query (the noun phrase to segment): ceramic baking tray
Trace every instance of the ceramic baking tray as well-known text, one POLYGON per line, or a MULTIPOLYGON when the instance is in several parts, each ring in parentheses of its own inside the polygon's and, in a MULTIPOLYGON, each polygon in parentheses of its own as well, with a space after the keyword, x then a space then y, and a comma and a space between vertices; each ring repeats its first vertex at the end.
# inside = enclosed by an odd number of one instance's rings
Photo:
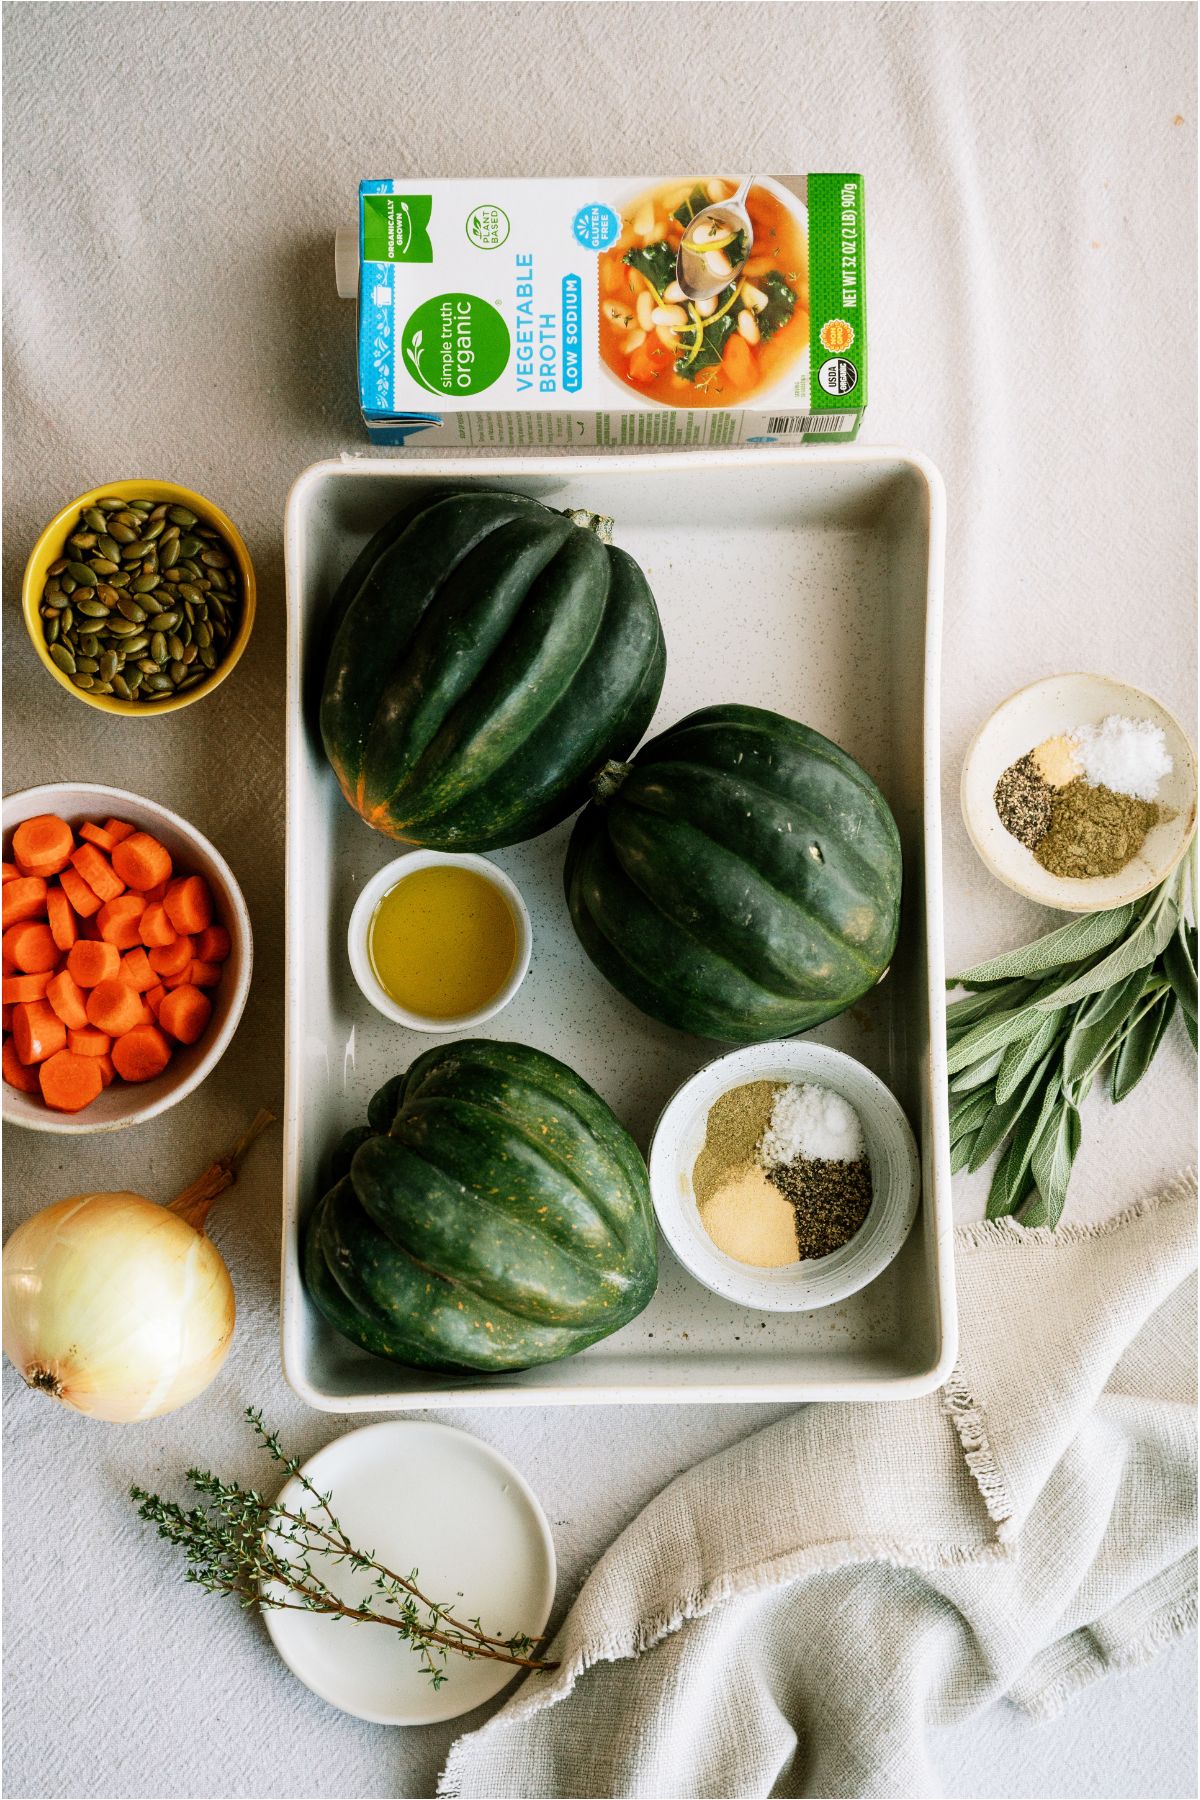
MULTIPOLYGON (((287 508, 288 680, 287 1045, 282 1302, 283 1364, 294 1389, 314 1407, 341 1412, 463 1405, 872 1400, 914 1396, 942 1382, 954 1360, 955 1334, 944 1034, 938 696, 945 495, 936 469, 908 451, 855 447, 552 458, 327 461, 309 468, 294 485, 287 508), (847 748, 883 787, 903 837, 906 887, 901 940, 890 973, 870 998, 813 1035, 862 1059, 896 1092, 921 1144, 923 1196, 905 1249, 882 1277, 841 1305, 806 1314, 767 1314, 738 1308, 700 1288, 662 1245, 660 1289, 636 1321, 574 1358, 511 1375, 449 1379, 372 1359, 330 1329, 307 1300, 299 1273, 298 1234, 335 1138, 363 1119, 369 1094, 436 1040, 387 1023, 357 993, 346 955, 347 920, 362 883, 397 851, 350 812, 323 757, 311 714, 314 644, 336 585, 367 537, 402 505, 446 479, 527 492, 561 508, 583 506, 616 519, 615 539, 642 562, 660 605, 668 649, 667 681, 652 730, 718 700, 757 703, 802 719, 847 748)), ((645 1018, 605 983, 575 941, 561 892, 567 826, 494 856, 521 888, 533 918, 533 966, 516 999, 483 1033, 528 1042, 563 1059, 600 1090, 644 1148, 672 1091, 724 1047, 674 1032, 645 1018)))

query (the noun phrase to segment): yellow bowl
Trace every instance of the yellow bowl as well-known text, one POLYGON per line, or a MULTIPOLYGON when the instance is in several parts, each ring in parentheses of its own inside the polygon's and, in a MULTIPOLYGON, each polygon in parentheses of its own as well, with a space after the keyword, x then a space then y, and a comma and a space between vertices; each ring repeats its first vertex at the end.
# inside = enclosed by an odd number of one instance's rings
POLYGON ((186 707, 208 695, 225 680, 243 654, 253 626, 256 600, 254 570, 243 538, 224 512, 195 491, 175 483, 136 479, 106 483, 83 494, 61 509, 42 531, 27 562, 23 578, 22 605, 27 632, 41 661, 54 680, 75 699, 103 712, 131 716, 159 716, 186 707), (227 653, 209 678, 182 694, 173 694, 156 701, 125 701, 114 695, 94 694, 77 687, 50 657, 40 611, 49 565, 61 557, 81 511, 102 497, 145 498, 184 506, 222 534, 235 558, 242 585, 242 606, 240 624, 227 653))

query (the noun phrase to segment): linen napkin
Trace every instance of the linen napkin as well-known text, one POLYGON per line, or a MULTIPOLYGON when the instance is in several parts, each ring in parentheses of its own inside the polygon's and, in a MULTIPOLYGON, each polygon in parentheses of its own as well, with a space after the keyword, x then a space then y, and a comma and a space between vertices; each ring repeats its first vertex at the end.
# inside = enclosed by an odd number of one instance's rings
POLYGON ((952 1377, 941 1392, 907 1403, 812 1405, 676 1478, 615 1542, 585 1584, 553 1645, 558 1671, 528 1678, 503 1709, 453 1747, 438 1792, 450 1796, 926 1796, 938 1791, 927 1735, 1004 1697, 1035 1717, 1053 1716, 1083 1684, 1145 1659, 1195 1622, 1195 1180, 1190 1176, 1103 1224, 1027 1230, 1009 1221, 966 1227, 956 1234, 962 1348, 952 1377))

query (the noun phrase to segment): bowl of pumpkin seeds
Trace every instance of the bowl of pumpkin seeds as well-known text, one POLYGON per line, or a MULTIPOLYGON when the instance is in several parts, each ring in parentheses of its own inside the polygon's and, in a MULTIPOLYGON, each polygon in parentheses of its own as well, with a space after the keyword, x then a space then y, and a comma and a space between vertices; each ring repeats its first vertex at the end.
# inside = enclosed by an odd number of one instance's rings
POLYGON ((105 712, 146 716, 177 710, 209 694, 232 670, 248 642, 255 611, 254 573, 244 541, 229 518, 209 501, 184 486, 152 480, 124 480, 95 488, 63 508, 42 532, 25 568, 22 607, 29 635, 42 662, 61 686, 80 700, 105 712))

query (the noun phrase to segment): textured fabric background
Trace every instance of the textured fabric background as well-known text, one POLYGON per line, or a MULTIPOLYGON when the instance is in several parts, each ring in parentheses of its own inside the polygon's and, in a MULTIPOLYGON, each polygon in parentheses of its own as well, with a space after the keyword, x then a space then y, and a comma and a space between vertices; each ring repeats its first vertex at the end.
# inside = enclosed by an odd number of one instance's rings
MULTIPOLYGON (((159 1123, 66 1153, 52 1138, 8 1134, 5 1226, 80 1186, 139 1185, 167 1197, 260 1101, 280 1102, 282 1062, 282 511, 289 483, 313 459, 364 447, 353 391, 353 308, 335 299, 330 241, 366 173, 628 173, 705 164, 862 168, 868 183, 872 397, 865 438, 918 445, 942 466, 951 499, 944 676, 947 949, 950 966, 1039 930, 1046 919, 993 883, 971 853, 957 814, 957 770, 970 733, 996 700, 1037 675, 1081 665, 1123 674, 1193 714, 1195 15, 1191 6, 20 5, 5 8, 5 788, 83 776, 139 789, 188 814, 232 859, 255 919, 255 991, 235 1044, 207 1085, 159 1123), (57 691, 40 670, 17 619, 20 568, 36 533, 60 503, 97 481, 135 472, 176 476, 227 506, 247 536, 260 578, 259 620, 247 658, 216 698, 168 723, 105 722, 57 691)), ((255 1624, 188 1590, 121 1498, 128 1480, 170 1485, 193 1458, 252 1473, 238 1412, 254 1400, 307 1452, 340 1429, 289 1395, 276 1355, 279 1151, 262 1149, 217 1229, 239 1290, 240 1341, 216 1388, 184 1414, 132 1431, 92 1427, 39 1406, 6 1368, 6 1785, 12 1795, 429 1794, 455 1727, 391 1733, 336 1715, 292 1680, 255 1624)), ((947 1792, 961 1794, 1193 1793, 1187 1651, 1176 1652, 1037 1731, 1002 1710, 934 1747, 947 1792)), ((778 1415, 753 1409, 453 1414, 514 1458, 547 1503, 563 1570, 559 1605, 622 1525, 677 1471, 778 1415)), ((1116 1114, 1092 1100, 1071 1208, 1096 1218, 1155 1188, 1191 1156, 1192 1069, 1177 1033, 1150 1081, 1116 1114)), ((979 1181, 957 1187, 960 1217, 980 1216, 979 1181)))

